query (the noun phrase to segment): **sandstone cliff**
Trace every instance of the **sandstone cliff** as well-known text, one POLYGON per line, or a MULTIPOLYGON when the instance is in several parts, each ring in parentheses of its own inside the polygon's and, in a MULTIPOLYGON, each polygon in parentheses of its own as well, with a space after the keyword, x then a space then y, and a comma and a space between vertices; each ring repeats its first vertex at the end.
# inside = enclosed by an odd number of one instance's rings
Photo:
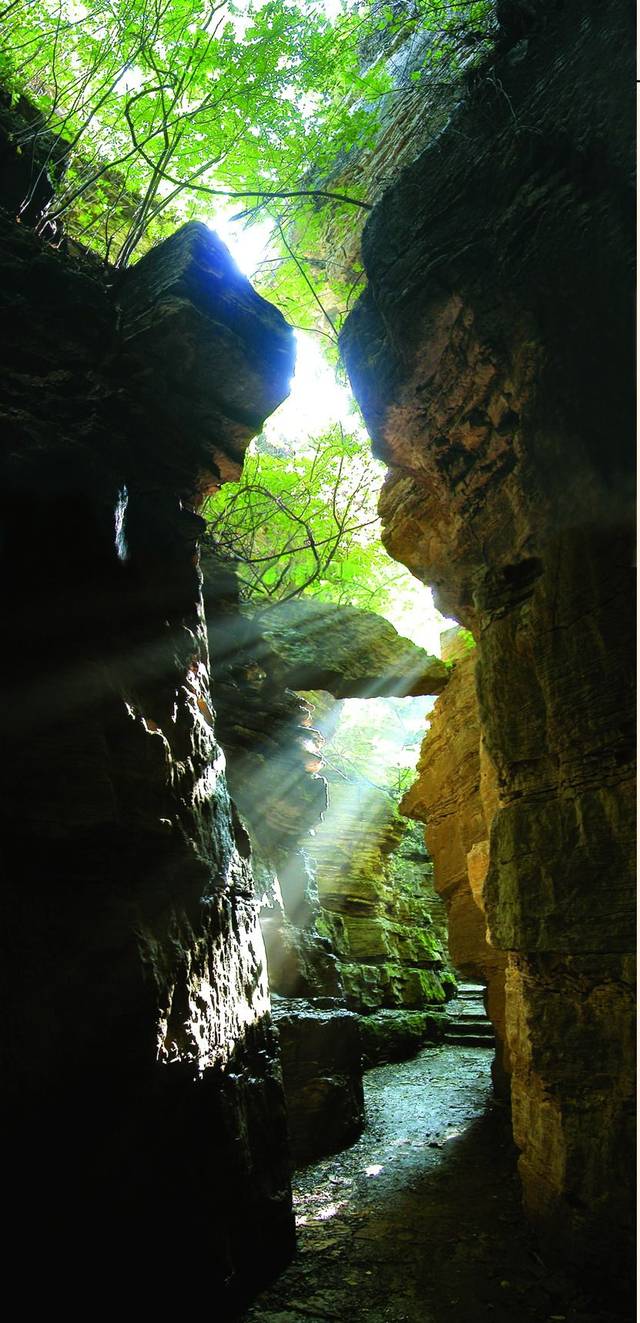
POLYGON ((628 1048, 632 990, 628 974, 633 929, 632 530, 633 525, 631 235, 631 39, 628 8, 620 0, 605 7, 506 5, 512 15, 501 54, 486 68, 445 129, 388 191, 366 225, 363 248, 369 283, 342 336, 343 353, 377 451, 392 467, 381 502, 387 548, 434 588, 441 609, 472 628, 478 643, 477 683, 482 734, 497 777, 499 805, 493 821, 484 901, 492 944, 509 954, 506 1020, 513 1071, 513 1116, 526 1204, 551 1236, 588 1266, 622 1254, 628 1230, 631 1103, 628 1048))
POLYGON ((489 832, 497 804, 495 773, 486 753, 482 757, 480 724, 475 687, 475 653, 454 637, 461 631, 451 631, 443 637, 443 657, 455 663, 449 684, 429 716, 430 727, 421 748, 416 781, 402 799, 400 811, 425 823, 425 839, 434 863, 434 884, 447 905, 449 947, 453 964, 463 977, 481 981, 486 987, 486 1008, 496 1032, 497 1046, 493 1075, 498 1094, 507 1094, 510 1068, 505 1025, 505 954, 487 941, 487 923, 484 905, 484 885, 489 859, 489 832))

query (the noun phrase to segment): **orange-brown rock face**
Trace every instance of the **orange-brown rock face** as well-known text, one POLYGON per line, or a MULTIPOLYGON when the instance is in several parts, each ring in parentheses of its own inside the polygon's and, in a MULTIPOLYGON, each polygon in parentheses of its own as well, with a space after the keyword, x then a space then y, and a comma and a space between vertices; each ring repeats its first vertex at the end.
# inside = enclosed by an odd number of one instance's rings
POLYGON ((434 883, 447 905, 450 954, 453 963, 463 976, 479 980, 487 986, 487 1009, 496 1031, 497 1047, 493 1078, 497 1091, 504 1094, 508 1087, 509 1062, 506 1041, 504 998, 506 956, 487 942, 484 903, 484 886, 489 860, 489 832, 497 801, 495 774, 486 754, 481 765, 481 734, 475 687, 476 650, 468 651, 463 644, 457 651, 454 671, 445 692, 437 701, 430 717, 430 728, 424 740, 417 769, 417 780, 401 802, 401 811, 426 823, 425 842, 434 862, 434 883))
MULTIPOLYGON (((633 948, 633 597, 632 311, 628 295, 632 254, 629 204, 631 171, 627 7, 618 1, 589 11, 575 2, 553 10, 522 5, 518 44, 505 47, 437 140, 403 173, 372 214, 363 239, 369 285, 343 332, 343 354, 377 449, 393 467, 381 503, 387 547, 435 589, 441 607, 474 630, 478 645, 477 684, 482 739, 496 772, 499 805, 492 824, 484 898, 491 943, 509 955, 506 1020, 513 1071, 514 1127, 527 1206, 552 1236, 613 1286, 622 1279, 605 1271, 624 1252, 630 1207, 629 951, 633 948)), ((439 844, 461 867, 465 842, 439 844)), ((483 874, 477 850, 468 879, 483 874)))

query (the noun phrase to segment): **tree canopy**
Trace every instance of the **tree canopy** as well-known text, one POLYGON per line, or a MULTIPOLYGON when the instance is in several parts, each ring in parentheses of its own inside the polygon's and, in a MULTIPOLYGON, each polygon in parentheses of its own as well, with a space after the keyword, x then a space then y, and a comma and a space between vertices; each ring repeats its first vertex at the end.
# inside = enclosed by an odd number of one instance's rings
MULTIPOLYGON (((374 141, 387 98, 404 90, 394 86, 386 57, 394 44, 425 28, 433 38, 419 56, 424 68, 459 59, 461 37, 473 32, 480 42, 490 26, 492 6, 487 0, 219 0, 8 0, 0 4, 0 81, 17 97, 24 92, 43 115, 25 126, 18 144, 23 152, 33 151, 34 138, 54 134, 48 154, 60 181, 48 221, 64 220, 67 232, 122 267, 181 221, 196 217, 215 221, 216 210, 233 204, 244 219, 269 218, 274 230, 274 265, 285 261, 289 284, 278 287, 284 313, 313 304, 313 275, 291 247, 287 236, 293 217, 304 216, 307 250, 313 242, 318 211, 324 204, 359 211, 370 205, 360 187, 345 192, 330 183, 338 162, 374 141)), ((410 80, 421 79, 420 67, 411 71, 410 80)))

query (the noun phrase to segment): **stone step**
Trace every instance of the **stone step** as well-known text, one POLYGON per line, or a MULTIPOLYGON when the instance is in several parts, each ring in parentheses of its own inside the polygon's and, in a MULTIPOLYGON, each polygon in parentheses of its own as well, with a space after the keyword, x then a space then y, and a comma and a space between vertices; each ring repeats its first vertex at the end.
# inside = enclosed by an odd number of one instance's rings
POLYGON ((487 1021, 478 1021, 469 1023, 449 1023, 446 1032, 447 1036, 452 1035, 462 1038, 472 1035, 488 1037, 494 1038, 494 1033, 492 1025, 487 1021))
POLYGON ((491 1049, 495 1046, 495 1036, 493 1027, 486 1014, 483 997, 484 991, 483 985, 476 983, 460 983, 457 996, 448 1007, 448 1019, 444 1042, 449 1045, 485 1047, 491 1049))
POLYGON ((450 1017, 447 1021, 447 1027, 456 1030, 465 1031, 473 1027, 480 1029, 485 1028, 493 1033, 493 1026, 487 1017, 470 1015, 466 1016, 450 1017))
POLYGON ((444 1041, 446 1045, 454 1046, 481 1047, 493 1050, 495 1046, 495 1041, 494 1037, 478 1036, 458 1037, 447 1034, 444 1041))

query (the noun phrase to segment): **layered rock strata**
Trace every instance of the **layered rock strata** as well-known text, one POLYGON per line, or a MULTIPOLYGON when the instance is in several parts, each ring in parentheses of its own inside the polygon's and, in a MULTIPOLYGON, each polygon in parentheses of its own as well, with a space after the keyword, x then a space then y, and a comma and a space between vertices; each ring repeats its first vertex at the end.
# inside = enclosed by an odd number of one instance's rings
POLYGON ((481 745, 481 733, 475 685, 476 649, 469 650, 460 630, 443 635, 443 657, 454 665, 450 682, 429 716, 429 729, 422 746, 417 768, 417 780, 401 801, 400 811, 426 824, 425 840, 434 864, 434 885, 447 905, 449 945, 452 962, 464 979, 480 980, 486 989, 486 1008, 495 1030, 497 1046, 493 1074, 495 1090, 503 1096, 507 1093, 510 1069, 505 1020, 505 954, 487 941, 487 922, 484 904, 484 886, 489 860, 489 833, 498 802, 495 772, 481 745))
POLYGON ((365 1014, 384 1009, 420 1011, 428 1007, 442 1007, 455 988, 455 980, 431 917, 426 858, 420 870, 400 854, 407 826, 386 793, 366 783, 331 780, 329 788, 329 810, 323 822, 316 827, 309 846, 315 866, 319 898, 322 909, 321 930, 326 932, 336 953, 349 1007, 365 1014))
POLYGON ((633 741, 632 427, 631 42, 629 8, 620 1, 588 10, 574 2, 556 7, 510 4, 505 46, 434 143, 406 170, 372 214, 363 239, 369 286, 347 324, 341 345, 377 452, 392 466, 381 504, 387 548, 435 588, 440 608, 473 629, 478 645, 477 682, 482 735, 496 772, 499 803, 493 822, 484 898, 492 944, 508 954, 506 1023, 512 1064, 513 1119, 526 1205, 550 1236, 613 1287, 625 1278, 609 1271, 628 1245, 631 1102, 628 1042, 632 992, 628 974, 633 928, 633 741))
POLYGON ((9 573, 5 601, 16 647, 4 651, 2 836, 3 1026, 5 1133, 11 1136, 3 1171, 12 1267, 23 1286, 36 1260, 50 1306, 60 1300, 73 1313, 97 1281, 105 1299, 126 1297, 146 1307, 176 1297, 193 1265, 192 1300, 217 1299, 220 1318, 287 1261, 294 1247, 285 1110, 246 835, 230 803, 213 722, 198 550, 203 524, 191 501, 231 465, 254 427, 287 391, 292 364, 291 334, 283 321, 237 274, 223 245, 203 226, 189 226, 150 254, 115 288, 115 275, 85 258, 73 263, 9 220, 2 223, 0 255, 3 315, 3 553, 9 573), (220 384, 217 355, 230 353, 229 383, 220 384), (159 391, 181 375, 181 402, 159 391), (178 1217, 180 1235, 166 1264, 178 1217))

